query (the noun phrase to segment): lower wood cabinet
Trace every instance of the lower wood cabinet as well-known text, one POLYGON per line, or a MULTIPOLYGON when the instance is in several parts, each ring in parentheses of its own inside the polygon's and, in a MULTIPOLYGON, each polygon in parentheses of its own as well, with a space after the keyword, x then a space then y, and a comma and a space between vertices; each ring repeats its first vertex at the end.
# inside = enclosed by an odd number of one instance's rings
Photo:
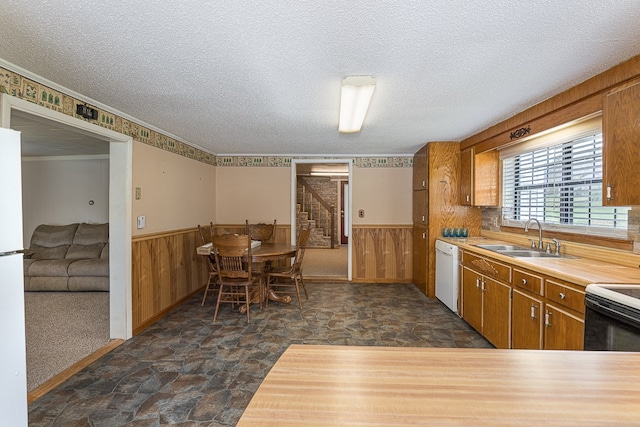
POLYGON ((464 266, 462 270, 463 298, 463 318, 489 341, 498 348, 510 348, 510 319, 511 311, 510 286, 480 274, 464 266))
POLYGON ((550 350, 582 350, 584 337, 584 319, 570 313, 569 311, 563 310, 551 304, 546 304, 545 311, 544 348, 550 350))
POLYGON ((514 288, 512 299, 512 339, 511 344, 514 349, 543 349, 543 321, 544 317, 543 308, 543 302, 541 298, 529 295, 519 290, 514 288))
POLYGON ((566 350, 582 350, 584 335, 584 287, 508 264, 464 250, 463 251, 460 282, 462 318, 498 348, 566 350))

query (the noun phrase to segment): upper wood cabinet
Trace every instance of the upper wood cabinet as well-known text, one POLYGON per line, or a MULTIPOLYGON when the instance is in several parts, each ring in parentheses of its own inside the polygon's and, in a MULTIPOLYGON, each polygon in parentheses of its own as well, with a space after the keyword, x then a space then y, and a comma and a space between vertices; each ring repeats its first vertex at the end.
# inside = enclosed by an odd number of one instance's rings
POLYGON ((603 125, 603 206, 629 206, 640 205, 640 176, 637 172, 640 168, 640 81, 634 84, 625 86, 607 95, 604 102, 603 125))
POLYGON ((476 154, 473 147, 461 151, 460 166, 460 204, 467 206, 499 206, 499 201, 500 171, 499 152, 494 150, 476 154))
POLYGON ((428 159, 427 154, 427 146, 425 146, 418 151, 418 152, 414 154, 413 165, 413 190, 427 190, 427 178, 428 172, 427 163, 428 159))

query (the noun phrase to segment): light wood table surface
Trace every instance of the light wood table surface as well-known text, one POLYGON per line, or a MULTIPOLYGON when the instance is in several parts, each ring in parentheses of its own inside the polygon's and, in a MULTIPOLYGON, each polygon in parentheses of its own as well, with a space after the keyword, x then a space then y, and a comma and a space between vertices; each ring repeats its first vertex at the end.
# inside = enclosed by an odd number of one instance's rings
POLYGON ((283 354, 266 377, 240 419, 238 426, 404 426, 408 425, 521 426, 621 426, 640 425, 640 353, 471 349, 453 349, 292 345, 283 354))

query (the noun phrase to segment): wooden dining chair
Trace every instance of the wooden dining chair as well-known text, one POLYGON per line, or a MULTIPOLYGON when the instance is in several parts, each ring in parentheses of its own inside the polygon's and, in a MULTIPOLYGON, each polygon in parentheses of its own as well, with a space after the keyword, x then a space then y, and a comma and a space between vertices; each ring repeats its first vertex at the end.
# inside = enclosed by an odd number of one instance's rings
MULTIPOLYGON (((273 267, 267 274, 266 280, 267 296, 273 289, 278 295, 285 294, 294 294, 297 296, 299 308, 302 309, 302 304, 300 291, 300 287, 304 289, 305 297, 308 301, 308 294, 303 280, 302 265, 304 255, 310 230, 305 228, 300 231, 293 262, 290 267, 273 267), (287 279, 287 282, 280 282, 279 279, 287 279)), ((268 306, 268 297, 266 303, 268 306)))
POLYGON ((257 299, 262 311, 262 277, 254 275, 252 271, 252 263, 245 260, 251 260, 251 240, 249 235, 216 235, 212 236, 213 253, 218 272, 219 291, 214 314, 214 321, 217 320, 220 303, 230 303, 234 306, 246 304, 247 322, 250 322, 250 306, 252 301, 257 299))
MULTIPOLYGON (((218 272, 213 253, 206 257, 207 261, 208 269, 208 280, 206 284, 202 301, 200 305, 204 305, 209 292, 215 292, 217 289, 217 283, 218 272)), ((198 229, 202 245, 212 242, 211 237, 208 241, 204 235, 203 228, 198 223, 198 229)), ((210 231, 209 233, 212 238, 214 231, 213 222, 210 222, 210 231)))
MULTIPOLYGON (((245 220, 246 226, 246 233, 250 236, 252 241, 260 241, 261 243, 270 241, 274 237, 276 226, 276 221, 275 218, 273 224, 260 223, 254 224, 249 224, 249 220, 245 220)), ((266 262, 256 263, 253 264, 253 269, 256 274, 265 274, 271 267, 271 261, 264 261, 266 262)))
POLYGON ((273 224, 260 223, 254 224, 249 224, 248 220, 246 220, 246 231, 249 236, 251 236, 251 240, 265 242, 271 240, 275 233, 276 225, 276 220, 274 220, 273 224))

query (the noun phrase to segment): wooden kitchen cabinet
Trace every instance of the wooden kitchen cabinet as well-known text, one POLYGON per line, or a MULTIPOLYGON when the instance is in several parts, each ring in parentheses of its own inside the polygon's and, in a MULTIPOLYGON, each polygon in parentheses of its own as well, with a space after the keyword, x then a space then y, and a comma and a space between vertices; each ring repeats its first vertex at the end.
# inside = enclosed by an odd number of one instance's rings
POLYGON ((603 206, 629 206, 640 205, 640 174, 636 173, 640 168, 640 112, 640 82, 636 81, 635 84, 628 85, 620 88, 607 95, 604 102, 603 113, 603 206))
POLYGON ((462 263, 460 283, 462 318, 498 348, 531 349, 577 350, 583 349, 584 329, 584 288, 578 285, 531 271, 514 264, 505 263, 465 249, 462 253, 462 263))
POLYGON ((555 279, 545 278, 545 295, 546 299, 545 310, 544 349, 582 350, 584 345, 584 328, 585 292, 579 286, 555 279))
POLYGON ((481 210, 460 206, 458 199, 460 154, 460 147, 458 142, 429 142, 414 155, 413 172, 413 222, 414 230, 412 274, 414 284, 425 294, 430 297, 435 297, 435 240, 442 235, 442 229, 446 227, 464 227, 468 228, 470 235, 478 235, 481 227, 481 210), (426 237, 422 238, 423 232, 426 237))
POLYGON ((499 206, 500 180, 500 163, 498 151, 494 150, 476 154, 473 147, 464 150, 460 152, 460 204, 466 206, 499 206))
POLYGON ((507 266, 469 253, 463 251, 462 286, 462 307, 463 319, 494 345, 498 348, 510 348, 511 308, 511 286, 503 281, 509 282, 511 278, 511 269, 507 266))
POLYGON ((427 146, 423 146, 419 151, 414 154, 413 163, 413 189, 414 191, 427 189, 427 178, 428 174, 427 167, 427 146))
POLYGON ((428 229, 423 226, 415 226, 414 224, 412 238, 413 252, 412 273, 414 285, 424 293, 426 294, 427 282, 427 270, 428 260, 427 253, 428 229))
POLYGON ((427 191, 425 190, 413 191, 413 224, 415 225, 428 226, 428 208, 427 191))
POLYGON ((478 331, 482 333, 482 294, 481 283, 482 275, 481 275, 466 267, 463 267, 461 280, 462 286, 462 307, 463 319, 471 326, 478 331))
POLYGON ((541 298, 536 296, 531 295, 514 288, 512 299, 512 329, 511 348, 516 349, 543 349, 543 320, 544 316, 543 309, 543 302, 541 298))
POLYGON ((560 308, 548 303, 545 307, 544 349, 549 350, 582 350, 584 347, 584 319, 568 311, 560 308))

